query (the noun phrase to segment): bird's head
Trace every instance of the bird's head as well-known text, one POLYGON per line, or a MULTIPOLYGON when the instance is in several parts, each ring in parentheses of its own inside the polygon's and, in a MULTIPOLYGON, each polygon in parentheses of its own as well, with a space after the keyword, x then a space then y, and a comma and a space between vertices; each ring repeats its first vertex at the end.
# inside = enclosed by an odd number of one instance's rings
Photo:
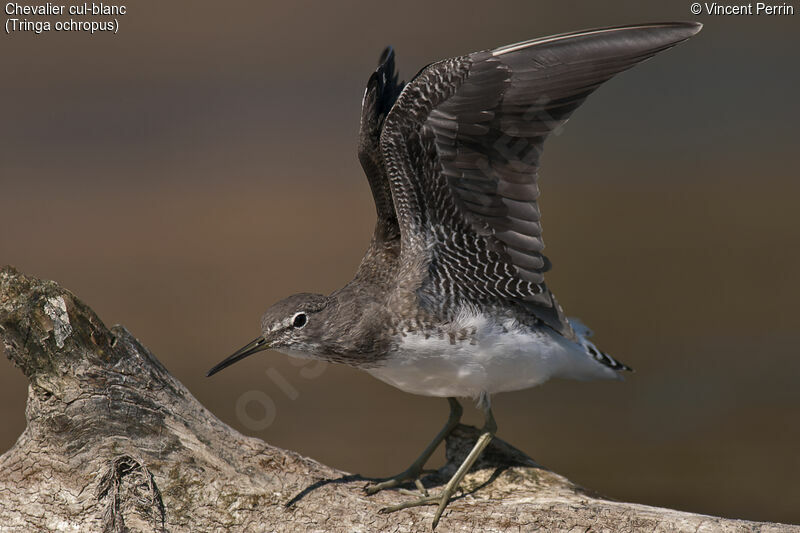
POLYGON ((332 299, 321 294, 299 293, 281 300, 271 306, 264 314, 261 321, 261 335, 212 368, 206 375, 209 376, 252 354, 269 349, 274 349, 291 355, 302 356, 310 356, 320 351, 320 341, 323 336, 325 311, 332 299))

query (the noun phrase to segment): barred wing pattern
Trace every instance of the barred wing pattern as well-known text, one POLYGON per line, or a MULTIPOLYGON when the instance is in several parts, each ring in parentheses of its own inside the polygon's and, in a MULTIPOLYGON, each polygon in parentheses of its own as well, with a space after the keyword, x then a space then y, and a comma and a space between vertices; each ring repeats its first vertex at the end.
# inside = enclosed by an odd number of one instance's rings
POLYGON ((398 77, 395 69, 394 50, 388 46, 383 52, 379 60, 379 65, 368 81, 362 103, 358 150, 358 157, 370 185, 377 211, 377 221, 375 235, 377 241, 384 242, 399 238, 399 231, 388 178, 386 174, 379 143, 381 132, 385 119, 403 88, 403 82, 398 82, 398 77))
POLYGON ((385 121, 380 143, 401 232, 401 265, 418 265, 418 294, 423 302, 442 311, 462 302, 479 306, 516 303, 561 334, 574 339, 575 334, 543 280, 549 264, 542 252, 544 246, 538 204, 537 176, 544 139, 565 122, 590 93, 614 75, 696 34, 701 25, 690 23, 670 23, 594 30, 539 39, 437 62, 423 69, 404 89, 385 121))

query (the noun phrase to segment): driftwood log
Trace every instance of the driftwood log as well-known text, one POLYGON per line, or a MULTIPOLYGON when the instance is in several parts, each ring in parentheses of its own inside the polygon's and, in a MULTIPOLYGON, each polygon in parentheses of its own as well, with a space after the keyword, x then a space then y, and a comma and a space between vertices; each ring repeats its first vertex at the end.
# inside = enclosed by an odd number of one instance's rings
MULTIPOLYGON (((0 531, 250 531, 429 531, 434 507, 422 507, 386 515, 377 511, 409 497, 391 489, 370 498, 363 493, 367 479, 337 470, 239 433, 216 418, 123 326, 107 328, 90 308, 54 282, 32 279, 7 266, 0 271, 0 332, 8 356, 30 381, 26 413, 27 427, 14 446, 0 458, 0 531)), ((466 481, 461 494, 448 508, 437 531, 714 531, 800 531, 800 527, 725 519, 611 500, 580 487, 540 465, 497 438, 466 481)), ((447 464, 425 481, 434 488, 451 474, 477 438, 477 429, 461 425, 447 441, 447 464)))

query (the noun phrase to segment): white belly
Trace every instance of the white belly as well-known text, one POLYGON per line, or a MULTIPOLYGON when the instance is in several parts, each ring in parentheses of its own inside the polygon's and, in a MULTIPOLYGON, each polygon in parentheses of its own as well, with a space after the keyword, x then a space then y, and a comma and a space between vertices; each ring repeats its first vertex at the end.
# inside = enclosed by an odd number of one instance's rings
POLYGON ((445 397, 456 396, 477 398, 481 393, 494 393, 524 389, 540 384, 553 377, 587 380, 594 379, 619 379, 617 372, 594 360, 581 346, 566 339, 546 328, 533 330, 510 319, 501 322, 483 315, 464 315, 453 326, 454 332, 463 328, 476 331, 471 341, 451 341, 449 334, 439 337, 410 334, 403 338, 397 349, 378 366, 366 370, 373 376, 404 391, 414 394, 445 397))

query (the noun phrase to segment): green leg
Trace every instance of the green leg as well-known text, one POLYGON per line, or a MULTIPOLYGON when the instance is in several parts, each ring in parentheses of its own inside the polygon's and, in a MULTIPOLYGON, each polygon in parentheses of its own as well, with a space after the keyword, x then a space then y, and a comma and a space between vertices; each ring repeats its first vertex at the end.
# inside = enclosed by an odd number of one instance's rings
POLYGON ((426 462, 441 443, 459 423, 463 412, 462 408, 458 401, 454 398, 450 397, 448 400, 450 407, 450 414, 447 422, 444 426, 420 455, 408 468, 399 474, 382 482, 371 485, 365 489, 367 493, 371 495, 388 488, 392 488, 407 482, 417 482, 419 477, 426 462))
POLYGON ((444 510, 466 474, 492 439, 497 429, 490 407, 484 406, 485 422, 481 435, 467 457, 439 495, 427 496, 382 509, 381 512, 387 513, 411 507, 434 504, 438 505, 431 528, 435 529, 444 510))

